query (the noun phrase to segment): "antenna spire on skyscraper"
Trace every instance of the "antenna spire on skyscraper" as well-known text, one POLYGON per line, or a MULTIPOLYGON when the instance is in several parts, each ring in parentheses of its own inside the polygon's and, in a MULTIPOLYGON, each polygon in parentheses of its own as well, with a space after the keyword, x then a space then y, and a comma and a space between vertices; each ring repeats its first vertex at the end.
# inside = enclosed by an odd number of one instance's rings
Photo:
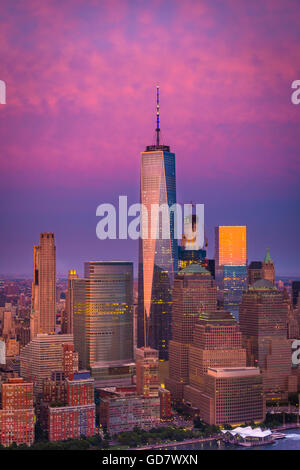
POLYGON ((157 118, 156 135, 157 133, 156 140, 156 145, 159 146, 159 135, 160 131, 159 122, 159 85, 156 86, 157 94, 157 103, 156 112, 157 118))

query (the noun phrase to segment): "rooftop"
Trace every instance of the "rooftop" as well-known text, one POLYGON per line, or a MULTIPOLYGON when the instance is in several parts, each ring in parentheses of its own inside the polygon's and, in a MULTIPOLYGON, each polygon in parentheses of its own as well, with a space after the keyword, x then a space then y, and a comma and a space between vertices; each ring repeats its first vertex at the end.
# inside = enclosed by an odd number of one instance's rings
POLYGON ((238 378, 239 377, 256 376, 260 375, 260 373, 259 368, 253 367, 230 367, 228 368, 208 368, 207 373, 208 375, 213 376, 217 378, 227 378, 234 377, 238 378))
POLYGON ((250 286, 249 287, 250 290, 272 290, 277 291, 277 289, 273 284, 271 281, 265 279, 261 279, 255 282, 250 286))
POLYGON ((196 263, 192 263, 187 266, 179 271, 178 276, 187 275, 203 274, 210 275, 210 272, 201 265, 202 264, 196 263))

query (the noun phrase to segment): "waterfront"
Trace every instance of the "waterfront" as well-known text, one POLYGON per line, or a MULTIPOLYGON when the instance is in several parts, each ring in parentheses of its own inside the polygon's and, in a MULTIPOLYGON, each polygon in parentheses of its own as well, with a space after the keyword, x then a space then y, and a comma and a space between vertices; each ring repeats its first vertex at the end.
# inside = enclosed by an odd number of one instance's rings
MULTIPOLYGON (((282 431, 286 434, 286 438, 277 440, 273 443, 262 446, 248 448, 240 446, 237 446, 226 444, 222 441, 199 442, 191 444, 184 443, 168 447, 169 450, 300 450, 300 429, 290 429, 282 431)), ((161 446, 160 449, 164 451, 165 446, 161 446)))

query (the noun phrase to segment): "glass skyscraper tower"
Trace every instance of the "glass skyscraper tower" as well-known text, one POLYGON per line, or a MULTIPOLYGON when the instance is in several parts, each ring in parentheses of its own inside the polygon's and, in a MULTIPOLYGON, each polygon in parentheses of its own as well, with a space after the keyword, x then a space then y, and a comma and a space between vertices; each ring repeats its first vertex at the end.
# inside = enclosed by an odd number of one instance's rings
POLYGON ((175 154, 170 152, 170 147, 159 143, 159 90, 157 86, 157 115, 156 144, 147 147, 141 154, 140 197, 141 202, 147 211, 148 217, 142 212, 141 229, 143 236, 140 240, 139 248, 138 319, 138 347, 149 346, 159 351, 159 359, 168 360, 168 344, 170 336, 171 310, 171 291, 175 274, 178 268, 178 255, 177 240, 174 236, 174 211, 152 213, 153 204, 170 208, 176 201, 175 154), (169 230, 169 236, 164 238, 163 229, 166 225, 169 230), (155 238, 152 233, 158 233, 155 238), (145 237, 146 228, 148 233, 145 237))
POLYGON ((133 264, 129 262, 113 262, 98 261, 85 263, 85 275, 83 279, 73 279, 73 309, 74 345, 79 354, 80 367, 91 369, 93 376, 114 374, 115 377, 126 372, 133 360, 133 264))

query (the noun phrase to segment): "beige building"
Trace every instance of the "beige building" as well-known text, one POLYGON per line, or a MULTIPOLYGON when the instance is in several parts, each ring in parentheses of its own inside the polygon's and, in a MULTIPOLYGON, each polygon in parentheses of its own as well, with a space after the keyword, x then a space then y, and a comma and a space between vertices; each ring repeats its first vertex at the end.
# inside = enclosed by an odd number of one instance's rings
POLYGON ((209 368, 205 377, 205 389, 199 401, 199 407, 202 419, 208 424, 217 426, 226 424, 235 425, 253 421, 258 422, 264 421, 265 417, 265 411, 262 387, 262 378, 258 368, 240 367, 232 368, 209 368))
POLYGON ((38 334, 35 338, 22 349, 20 355, 20 375, 24 378, 34 382, 36 395, 42 392, 44 380, 51 377, 51 370, 63 370, 63 344, 73 344, 73 336, 68 334, 65 335, 61 334, 57 335, 53 334, 38 334))
POLYGON ((289 303, 284 294, 277 289, 270 280, 263 279, 256 282, 249 287, 248 291, 244 293, 240 309, 240 326, 243 338, 243 344, 247 351, 247 366, 260 367, 263 377, 263 387, 266 398, 276 400, 281 398, 286 399, 289 393, 293 393, 297 392, 297 381, 295 376, 292 376, 291 363, 291 343, 288 338, 288 323, 289 303))
POLYGON ((136 349, 136 376, 137 394, 147 396, 158 396, 159 380, 159 366, 158 351, 149 347, 144 347, 136 349))
POLYGON ((40 246, 34 246, 33 259, 33 282, 32 287, 31 326, 31 339, 40 333, 55 333, 56 323, 56 248, 55 244, 54 233, 40 233, 40 246))

